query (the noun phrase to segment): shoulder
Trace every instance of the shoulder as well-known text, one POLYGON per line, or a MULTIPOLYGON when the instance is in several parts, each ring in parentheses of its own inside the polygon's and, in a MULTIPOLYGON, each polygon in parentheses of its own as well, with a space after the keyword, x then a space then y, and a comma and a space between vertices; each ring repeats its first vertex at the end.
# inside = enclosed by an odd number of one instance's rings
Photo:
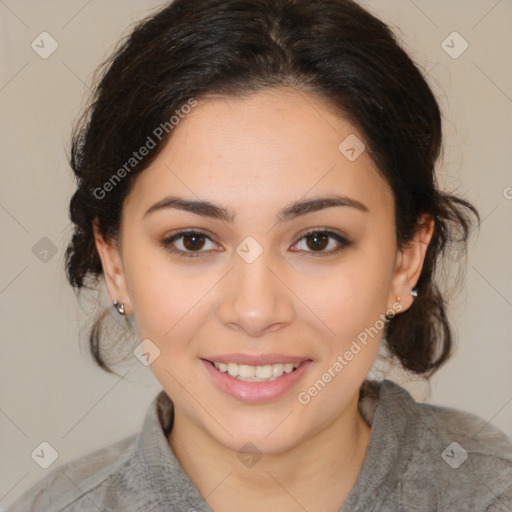
POLYGON ((118 480, 123 478, 123 473, 130 471, 131 466, 137 467, 134 460, 137 456, 136 446, 137 440, 137 434, 133 434, 117 442, 105 447, 69 461, 53 469, 43 478, 38 481, 9 506, 6 512, 64 512, 81 509, 81 499, 89 505, 96 502, 99 508, 102 509, 103 497, 108 491, 109 486, 115 481, 119 485, 118 480))
POLYGON ((443 510, 466 510, 499 511, 512 504, 512 439, 494 425, 474 414, 454 408, 416 402, 407 391, 391 381, 384 381, 387 398, 394 398, 393 409, 401 409, 403 419, 406 423, 402 440, 404 457, 402 484, 403 495, 416 496, 430 493, 436 495, 436 502, 443 505, 443 510))

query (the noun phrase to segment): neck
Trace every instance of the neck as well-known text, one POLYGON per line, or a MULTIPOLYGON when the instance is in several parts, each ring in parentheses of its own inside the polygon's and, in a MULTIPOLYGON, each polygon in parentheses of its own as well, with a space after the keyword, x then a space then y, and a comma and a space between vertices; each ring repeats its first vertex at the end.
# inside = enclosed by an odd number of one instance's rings
POLYGON ((278 453, 265 453, 254 463, 245 465, 241 463, 237 452, 217 442, 199 425, 191 421, 179 411, 175 410, 173 427, 169 436, 169 443, 181 466, 210 506, 217 512, 275 510, 286 512, 309 510, 338 511, 355 484, 365 457, 372 430, 358 412, 358 394, 356 394, 339 416, 314 434, 289 450, 278 453))

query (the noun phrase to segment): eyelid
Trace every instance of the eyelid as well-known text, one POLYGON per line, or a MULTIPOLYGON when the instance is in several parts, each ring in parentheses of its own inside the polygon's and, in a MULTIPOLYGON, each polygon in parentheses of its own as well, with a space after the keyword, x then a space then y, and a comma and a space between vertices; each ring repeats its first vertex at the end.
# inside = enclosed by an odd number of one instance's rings
POLYGON ((205 230, 201 228, 195 228, 191 227, 193 228, 188 228, 178 229, 177 231, 170 235, 164 237, 164 240, 169 240, 173 238, 177 237, 180 235, 192 233, 193 234, 200 234, 205 236, 211 239, 213 241, 215 237, 206 230, 205 230))
POLYGON ((318 227, 310 228, 296 235, 298 241, 304 237, 311 234, 318 233, 326 233, 336 235, 345 240, 349 242, 348 237, 342 232, 334 228, 323 226, 318 227))

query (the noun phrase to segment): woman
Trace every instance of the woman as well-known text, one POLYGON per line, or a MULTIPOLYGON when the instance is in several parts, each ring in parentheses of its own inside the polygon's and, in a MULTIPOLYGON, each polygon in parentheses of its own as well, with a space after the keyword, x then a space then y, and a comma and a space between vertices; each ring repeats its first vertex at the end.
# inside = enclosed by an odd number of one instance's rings
MULTIPOLYGON (((134 354, 151 369, 163 388, 149 409, 142 431, 102 450, 60 466, 21 497, 9 510, 280 511, 498 511, 512 509, 512 441, 501 431, 470 413, 416 402, 406 390, 392 382, 366 379, 382 342, 406 370, 429 378, 451 355, 452 337, 443 296, 435 281, 437 266, 458 229, 465 245, 477 210, 468 201, 437 189, 435 166, 443 141, 438 103, 421 73, 384 24, 351 0, 177 0, 139 24, 108 62, 90 107, 74 134, 70 161, 78 184, 69 208, 76 229, 67 251, 67 276, 75 288, 104 283, 119 315, 134 321, 140 343, 134 354)), ((97 363, 107 371, 105 339, 100 316, 90 334, 90 348, 97 363)))

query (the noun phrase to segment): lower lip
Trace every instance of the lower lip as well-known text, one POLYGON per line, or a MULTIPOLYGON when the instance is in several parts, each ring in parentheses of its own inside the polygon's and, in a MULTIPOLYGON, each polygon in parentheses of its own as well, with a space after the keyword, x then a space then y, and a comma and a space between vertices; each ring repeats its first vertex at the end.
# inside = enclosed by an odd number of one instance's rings
POLYGON ((302 362, 296 370, 289 373, 285 373, 280 377, 274 380, 265 382, 248 382, 236 379, 228 374, 220 371, 215 368, 211 362, 201 359, 201 361, 211 376, 218 387, 227 394, 238 400, 249 403, 258 403, 271 401, 285 394, 303 375, 312 362, 310 360, 302 362))

